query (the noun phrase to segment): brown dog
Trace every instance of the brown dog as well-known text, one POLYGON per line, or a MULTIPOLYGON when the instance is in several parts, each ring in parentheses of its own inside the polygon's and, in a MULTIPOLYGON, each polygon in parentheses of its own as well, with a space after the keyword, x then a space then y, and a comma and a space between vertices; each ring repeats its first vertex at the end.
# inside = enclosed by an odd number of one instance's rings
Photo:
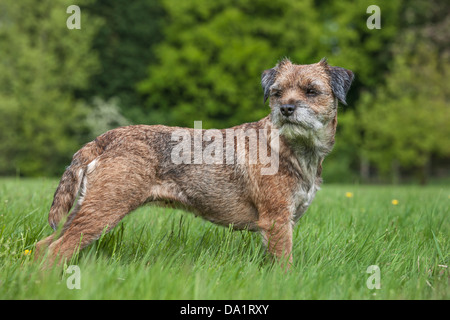
POLYGON ((38 255, 48 246, 50 260, 68 258, 114 227, 127 214, 145 203, 153 202, 163 205, 177 205, 220 225, 232 225, 237 229, 247 229, 261 232, 268 251, 280 259, 292 262, 292 228, 311 203, 321 182, 322 161, 333 147, 337 121, 338 100, 344 103, 353 78, 353 72, 342 68, 329 66, 324 59, 313 65, 295 65, 285 59, 273 68, 263 72, 261 81, 264 92, 264 102, 270 98, 271 114, 257 122, 244 124, 225 130, 208 130, 179 128, 175 127, 138 125, 118 128, 107 132, 81 148, 74 156, 71 164, 64 173, 55 193, 48 220, 54 230, 61 226, 60 230, 38 243, 36 250, 38 255), (70 214, 70 210, 78 195, 78 200, 70 214))

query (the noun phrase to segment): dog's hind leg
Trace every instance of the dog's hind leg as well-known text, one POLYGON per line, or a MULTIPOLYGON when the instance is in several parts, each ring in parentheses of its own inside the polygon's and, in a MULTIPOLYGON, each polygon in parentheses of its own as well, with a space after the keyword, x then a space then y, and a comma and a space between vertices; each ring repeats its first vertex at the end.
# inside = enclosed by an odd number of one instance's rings
POLYGON ((68 228, 64 232, 60 238, 52 242, 49 247, 49 259, 53 261, 57 259, 58 262, 64 259, 70 259, 77 251, 82 249, 101 237, 102 234, 108 232, 117 225, 117 223, 129 212, 123 207, 109 207, 85 204, 81 209, 68 228))
POLYGON ((35 259, 38 259, 42 257, 45 251, 50 245, 57 236, 57 232, 54 232, 54 233, 47 237, 41 240, 36 244, 35 249, 34 255, 35 259))
POLYGON ((133 170, 131 161, 125 157, 116 156, 109 158, 100 158, 96 167, 86 176, 85 187, 85 192, 79 200, 76 214, 70 215, 63 228, 60 238, 52 242, 49 247, 49 261, 68 259, 75 253, 99 238, 103 233, 108 232, 117 225, 124 216, 145 202, 147 198, 146 189, 147 177, 137 170, 133 170))
MULTIPOLYGON (((71 222, 76 215, 79 211, 81 207, 81 201, 78 201, 71 212, 67 217, 63 217, 63 219, 59 220, 61 223, 60 228, 56 229, 54 233, 47 237, 41 240, 36 244, 34 258, 35 256, 35 260, 39 260, 44 256, 46 251, 53 241, 57 240, 62 234, 70 225, 71 222)), ((84 197, 83 191, 80 195, 80 198, 84 197)))

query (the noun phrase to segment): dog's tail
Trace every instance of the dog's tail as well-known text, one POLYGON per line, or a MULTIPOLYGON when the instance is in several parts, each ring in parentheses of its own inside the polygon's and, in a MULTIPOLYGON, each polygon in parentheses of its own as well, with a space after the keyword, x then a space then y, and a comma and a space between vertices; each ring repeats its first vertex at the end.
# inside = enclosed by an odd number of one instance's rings
POLYGON ((65 171, 55 192, 53 202, 50 209, 48 220, 51 227, 56 230, 59 224, 64 217, 67 216, 75 201, 80 189, 88 165, 93 161, 103 152, 103 148, 100 147, 97 140, 95 140, 87 144, 76 153, 74 155, 71 163, 65 171))

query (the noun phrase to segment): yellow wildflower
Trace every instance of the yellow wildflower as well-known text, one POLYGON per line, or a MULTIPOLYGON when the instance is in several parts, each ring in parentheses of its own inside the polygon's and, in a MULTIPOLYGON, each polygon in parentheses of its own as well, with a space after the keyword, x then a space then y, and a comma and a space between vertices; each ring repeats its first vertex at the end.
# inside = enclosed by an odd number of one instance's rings
POLYGON ((346 192, 346 194, 345 194, 347 198, 352 198, 353 197, 353 193, 351 192, 346 192))
POLYGON ((398 205, 399 203, 400 202, 396 199, 394 199, 390 202, 394 205, 398 205))

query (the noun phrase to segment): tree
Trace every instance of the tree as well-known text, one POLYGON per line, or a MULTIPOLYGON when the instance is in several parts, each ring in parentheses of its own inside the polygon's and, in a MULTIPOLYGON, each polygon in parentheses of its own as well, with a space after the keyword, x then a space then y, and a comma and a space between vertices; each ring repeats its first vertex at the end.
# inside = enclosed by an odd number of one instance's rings
POLYGON ((291 0, 273 1, 268 0, 248 1, 217 0, 168 1, 164 0, 162 4, 167 15, 168 22, 165 26, 165 40, 154 49, 158 61, 148 67, 148 77, 140 84, 140 91, 148 96, 145 108, 151 122, 177 125, 192 126, 195 120, 202 120, 205 127, 224 127, 238 124, 244 121, 254 121, 268 114, 268 107, 263 105, 263 99, 260 83, 260 76, 263 70, 273 67, 283 56, 289 56, 296 62, 311 63, 319 61, 325 50, 320 41, 321 33, 320 18, 314 8, 313 1, 295 1, 291 0))
MULTIPOLYGON (((89 76, 97 65, 96 56, 90 50, 91 39, 100 25, 98 19, 93 19, 82 11, 81 30, 69 30, 66 25, 66 20, 70 15, 66 13, 66 9, 73 2, 64 0, 45 0, 36 2, 32 0, 3 0, 0 5, 0 88, 0 174, 49 175, 60 173, 80 144, 81 135, 86 132, 83 122, 86 110, 73 98, 73 91, 87 85, 89 76)), ((82 8, 86 1, 77 1, 82 8)))
POLYGON ((379 168, 382 173, 392 175, 395 181, 399 181, 399 168, 415 169, 421 183, 425 183, 429 174, 428 170, 432 156, 450 157, 450 111, 448 104, 450 93, 448 86, 450 79, 450 62, 440 59, 435 49, 424 42, 420 42, 410 51, 405 44, 397 55, 385 86, 381 87, 377 92, 370 106, 366 106, 360 110, 365 130, 365 137, 363 146, 366 156, 379 168))
POLYGON ((390 72, 386 76, 386 82, 372 94, 367 94, 361 101, 360 107, 357 111, 361 118, 365 132, 362 150, 364 154, 378 169, 383 174, 391 176, 394 182, 400 181, 400 169, 413 170, 416 176, 422 184, 426 183, 430 172, 432 158, 448 159, 450 155, 450 111, 448 104, 450 93, 448 86, 450 79, 450 55, 448 49, 448 36, 446 32, 449 21, 447 15, 449 5, 438 1, 426 2, 412 1, 404 13, 403 28, 391 48, 394 58, 390 65, 390 72))
POLYGON ((149 64, 154 63, 154 57, 153 46, 163 40, 161 28, 164 12, 161 7, 158 0, 142 0, 138 1, 120 0, 96 0, 89 4, 84 11, 91 15, 104 21, 102 27, 98 29, 92 41, 92 50, 98 54, 100 66, 98 71, 91 78, 89 85, 82 90, 78 90, 76 96, 85 99, 90 105, 96 97, 106 101, 113 99, 120 108, 121 114, 135 123, 145 122, 146 116, 142 107, 144 100, 142 96, 136 89, 138 83, 144 79, 147 74, 146 69, 149 64))
POLYGON ((373 94, 379 86, 384 84, 389 68, 389 64, 393 57, 391 47, 399 35, 401 26, 401 18, 405 5, 405 1, 398 1, 368 2, 364 0, 348 1, 335 1, 327 0, 318 2, 317 8, 321 19, 320 23, 324 25, 321 40, 325 44, 330 63, 350 69, 354 72, 355 78, 347 98, 348 106, 339 106, 338 124, 336 136, 336 143, 333 151, 325 161, 323 176, 325 181, 352 182, 361 180, 369 170, 368 162, 362 150, 365 129, 361 122, 360 109, 361 104, 368 94, 373 94), (370 4, 377 4, 381 9, 381 29, 370 29, 367 25, 367 21, 371 14, 366 13, 370 4))

